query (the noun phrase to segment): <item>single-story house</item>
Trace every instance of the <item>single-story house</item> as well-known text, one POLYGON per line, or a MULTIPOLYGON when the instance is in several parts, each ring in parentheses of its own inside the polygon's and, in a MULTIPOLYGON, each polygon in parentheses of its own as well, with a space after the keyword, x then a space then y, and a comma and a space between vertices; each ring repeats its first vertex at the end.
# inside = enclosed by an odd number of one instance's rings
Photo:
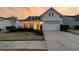
MULTIPOLYGON (((28 16, 26 19, 22 20, 18 20, 17 18, 15 26, 17 27, 26 28, 31 28, 35 30, 42 30, 40 29, 47 30, 59 30, 60 28, 60 24, 68 25, 71 27, 69 28, 74 28, 75 25, 79 25, 79 21, 75 21, 74 22, 75 18, 74 16, 65 16, 61 14, 53 8, 49 8, 49 9, 40 15, 38 16, 28 16)), ((5 29, 6 26, 12 26, 12 21, 9 21, 13 19, 9 17, 7 18, 0 17, 0 27, 1 29, 5 29)), ((38 10, 38 12, 39 12, 39 11, 38 10)))
POLYGON ((40 16, 42 21, 43 21, 42 28, 44 30, 60 30, 60 24, 62 24, 63 16, 64 15, 62 15, 53 8, 51 8, 49 9, 40 16))
POLYGON ((42 28, 44 30, 59 30, 60 28, 60 24, 62 24, 63 17, 59 12, 58 13, 55 9, 51 8, 49 9, 45 12, 39 16, 30 16, 27 18, 25 19, 27 20, 22 22, 22 27, 27 28, 32 28, 36 30, 40 30, 42 28), (42 27, 41 28, 41 26, 42 26, 42 27))

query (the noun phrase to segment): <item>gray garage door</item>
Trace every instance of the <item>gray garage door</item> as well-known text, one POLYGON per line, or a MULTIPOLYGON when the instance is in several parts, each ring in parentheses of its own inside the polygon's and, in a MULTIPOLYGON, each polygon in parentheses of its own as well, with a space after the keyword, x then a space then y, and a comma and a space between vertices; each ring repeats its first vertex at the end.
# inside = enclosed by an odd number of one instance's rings
POLYGON ((60 24, 58 23, 54 24, 56 23, 52 23, 48 22, 47 24, 47 22, 43 24, 43 27, 42 25, 43 30, 59 30, 60 28, 60 24))

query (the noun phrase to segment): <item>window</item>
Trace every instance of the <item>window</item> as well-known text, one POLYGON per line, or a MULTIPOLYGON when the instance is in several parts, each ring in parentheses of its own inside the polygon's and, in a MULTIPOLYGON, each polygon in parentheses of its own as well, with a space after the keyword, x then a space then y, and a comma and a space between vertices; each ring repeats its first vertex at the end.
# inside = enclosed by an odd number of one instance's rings
POLYGON ((33 23, 31 23, 29 24, 30 28, 33 28, 33 23))
POLYGON ((26 28, 28 28, 28 23, 26 23, 26 28))
POLYGON ((50 14, 49 12, 49 16, 53 16, 53 15, 52 11, 50 14))
POLYGON ((36 15, 35 19, 37 20, 38 18, 36 15))
POLYGON ((38 17, 38 20, 40 20, 40 17, 38 17))

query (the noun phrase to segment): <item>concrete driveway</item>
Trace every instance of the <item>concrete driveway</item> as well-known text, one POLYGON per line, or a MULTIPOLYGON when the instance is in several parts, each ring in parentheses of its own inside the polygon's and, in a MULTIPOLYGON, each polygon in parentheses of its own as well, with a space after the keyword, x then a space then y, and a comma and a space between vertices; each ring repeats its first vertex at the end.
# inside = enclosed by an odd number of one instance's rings
POLYGON ((62 50, 70 50, 68 51, 73 50, 79 50, 79 36, 77 35, 66 32, 58 31, 42 31, 44 32, 44 36, 46 41, 47 47, 49 51, 54 50, 59 50, 57 51, 62 50))

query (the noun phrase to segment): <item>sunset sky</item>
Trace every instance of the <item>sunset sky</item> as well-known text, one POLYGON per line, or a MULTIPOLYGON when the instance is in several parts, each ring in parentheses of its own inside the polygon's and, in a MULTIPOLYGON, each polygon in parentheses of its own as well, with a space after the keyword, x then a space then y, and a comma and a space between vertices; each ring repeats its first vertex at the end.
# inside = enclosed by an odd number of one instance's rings
MULTIPOLYGON (((0 17, 4 17, 15 16, 19 18, 19 19, 23 19, 27 17, 28 16, 39 16, 40 15, 48 9, 50 8, 47 7, 1 7, 0 10, 0 17)), ((62 14, 65 15, 74 15, 79 14, 79 7, 53 7, 62 14)))

